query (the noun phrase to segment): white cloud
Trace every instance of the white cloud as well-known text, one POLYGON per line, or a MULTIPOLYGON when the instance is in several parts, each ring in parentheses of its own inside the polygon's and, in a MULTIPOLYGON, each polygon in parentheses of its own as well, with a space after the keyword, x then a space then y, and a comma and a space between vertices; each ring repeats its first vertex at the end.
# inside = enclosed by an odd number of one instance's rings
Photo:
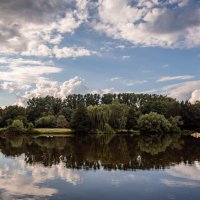
POLYGON ((156 81, 158 82, 162 82, 174 80, 184 80, 193 79, 194 77, 195 76, 186 75, 184 76, 166 76, 162 77, 156 81))
POLYGON ((113 77, 109 80, 112 82, 116 81, 120 79, 120 77, 113 77))
POLYGON ((47 2, 44 0, 30 0, 28 5, 25 0, 13 1, 9 0, 4 2, 0 1, 0 47, 1 45, 0 54, 13 54, 27 56, 47 56, 70 57, 90 56, 93 52, 82 47, 77 48, 71 47, 63 47, 59 46, 67 33, 72 35, 76 29, 80 27, 81 24, 87 21, 88 17, 88 4, 87 0, 77 0, 73 1, 69 0, 62 0, 58 1, 50 0, 47 2), (61 56, 59 56, 58 51, 63 52, 61 56))
POLYGON ((64 82, 60 87, 59 97, 60 95, 63 99, 64 98, 68 95, 71 94, 83 94, 87 93, 88 89, 88 87, 86 85, 85 80, 80 78, 80 77, 77 76, 69 80, 64 82))
POLYGON ((188 100, 192 103, 195 103, 196 101, 200 101, 200 89, 196 89, 198 90, 194 90, 191 95, 191 98, 188 100))
POLYGON ((15 90, 22 90, 30 88, 32 84, 36 84, 49 82, 49 80, 46 76, 50 74, 58 73, 62 71, 62 69, 55 66, 52 61, 48 62, 44 62, 36 60, 23 59, 21 58, 17 59, 13 58, 1 57, 0 60, 0 66, 1 70, 0 77, 0 90, 12 92, 15 90))
POLYGON ((90 56, 96 54, 98 53, 94 51, 89 51, 88 49, 81 47, 75 47, 67 48, 69 47, 59 48, 55 47, 53 50, 53 54, 58 58, 67 58, 71 57, 73 58, 85 56, 90 56))
POLYGON ((114 88, 107 88, 103 89, 94 90, 90 93, 96 94, 100 94, 101 95, 111 93, 119 93, 115 91, 114 92, 114 88))
POLYGON ((149 89, 151 90, 142 91, 141 93, 147 94, 145 93, 150 94, 154 94, 158 92, 158 90, 156 89, 149 89))
POLYGON ((46 81, 39 83, 37 83, 35 87, 34 87, 29 90, 25 91, 25 93, 21 95, 22 94, 17 94, 18 102, 17 104, 21 106, 25 106, 28 99, 30 99, 34 97, 44 97, 48 95, 51 96, 55 97, 64 98, 68 95, 71 94, 83 94, 87 93, 89 89, 88 88, 84 79, 79 78, 81 77, 75 76, 75 77, 68 80, 62 83, 60 83, 56 81, 46 81))
POLYGON ((123 58, 121 59, 126 60, 130 58, 130 56, 125 55, 121 57, 123 58))
POLYGON ((137 81, 133 80, 125 79, 122 77, 113 77, 109 80, 112 82, 118 83, 128 86, 132 86, 140 84, 138 85, 143 84, 144 84, 148 82, 147 80, 141 80, 137 81))
POLYGON ((151 0, 144 1, 138 0, 134 1, 134 6, 131 1, 127 0, 99 0, 99 4, 98 9, 99 19, 94 22, 94 27, 97 32, 102 32, 115 39, 119 39, 121 40, 128 41, 137 46, 152 46, 171 47, 169 48, 177 47, 181 48, 186 46, 188 48, 198 46, 200 45, 200 40, 198 36, 200 32, 200 6, 198 2, 192 1, 183 0, 167 1, 149 1, 151 0))
POLYGON ((189 101, 194 102, 199 99, 198 98, 196 94, 194 94, 199 92, 194 92, 200 88, 200 80, 195 80, 193 81, 189 81, 181 83, 169 85, 162 88, 161 91, 162 94, 166 95, 181 101, 184 100, 191 100, 189 101), (198 99, 195 99, 196 98, 198 99))

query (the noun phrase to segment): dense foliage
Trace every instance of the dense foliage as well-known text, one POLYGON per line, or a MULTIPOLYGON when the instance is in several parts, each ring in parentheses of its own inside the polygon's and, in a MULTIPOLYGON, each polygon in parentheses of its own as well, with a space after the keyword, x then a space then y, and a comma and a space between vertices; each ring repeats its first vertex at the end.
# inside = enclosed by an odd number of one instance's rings
POLYGON ((150 112, 149 114, 141 115, 138 121, 140 131, 143 133, 166 133, 170 132, 171 127, 171 123, 164 117, 165 116, 154 112, 150 112))
POLYGON ((83 95, 79 94, 69 95, 65 99, 55 98, 50 96, 28 99, 26 108, 15 106, 8 106, 3 109, 0 107, 0 127, 9 127, 15 119, 23 122, 23 127, 32 129, 33 127, 50 128, 71 128, 76 131, 87 132, 82 129, 92 132, 100 132, 111 133, 125 129, 130 130, 141 130, 141 132, 177 132, 182 129, 193 130, 200 130, 200 101, 193 104, 189 102, 179 102, 174 99, 160 95, 139 94, 129 93, 121 93, 117 94, 106 94, 102 95, 96 94, 89 94, 83 95), (149 128, 149 124, 141 121, 150 116, 152 125, 149 128), (158 125, 160 123, 163 125, 158 125))

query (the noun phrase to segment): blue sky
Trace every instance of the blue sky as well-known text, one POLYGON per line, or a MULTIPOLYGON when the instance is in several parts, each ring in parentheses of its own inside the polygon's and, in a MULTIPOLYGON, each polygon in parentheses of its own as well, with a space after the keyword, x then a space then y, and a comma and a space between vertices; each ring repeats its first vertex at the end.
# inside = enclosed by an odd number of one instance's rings
POLYGON ((93 1, 85 0, 28 0, 15 0, 0 1, 0 107, 12 104, 25 105, 28 98, 50 95, 63 98, 68 94, 93 92, 98 93, 119 92, 152 93, 168 95, 179 100, 189 100, 193 102, 200 99, 200 71, 199 67, 200 61, 200 2, 196 0, 100 0, 93 1))

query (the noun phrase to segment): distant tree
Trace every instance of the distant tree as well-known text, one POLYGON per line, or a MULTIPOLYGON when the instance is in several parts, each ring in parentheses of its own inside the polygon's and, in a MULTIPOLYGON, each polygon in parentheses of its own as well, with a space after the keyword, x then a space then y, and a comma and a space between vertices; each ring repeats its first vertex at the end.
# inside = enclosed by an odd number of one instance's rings
POLYGON ((73 112, 73 109, 70 108, 65 105, 61 110, 60 109, 59 115, 63 115, 65 117, 68 122, 70 122, 73 112))
POLYGON ((17 119, 22 120, 25 122, 26 120, 26 109, 22 107, 16 106, 7 106, 9 107, 4 107, 6 108, 1 111, 2 112, 1 121, 2 126, 7 126, 11 124, 13 120, 17 119))
POLYGON ((69 128, 69 123, 66 119, 64 115, 59 115, 56 120, 56 127, 61 128, 69 128))
POLYGON ((36 127, 41 128, 52 128, 56 127, 56 117, 52 115, 47 115, 49 116, 45 116, 40 118, 36 120, 35 125, 36 127))
POLYGON ((161 115, 154 112, 150 112, 149 114, 145 114, 140 116, 138 123, 140 132, 143 133, 151 134, 160 133, 168 133, 170 131, 171 125, 169 121, 163 116, 165 115, 161 115))
POLYGON ((169 98, 165 98, 161 99, 157 98, 155 99, 151 99, 143 103, 143 105, 141 109, 142 113, 145 114, 151 112, 156 112, 156 113, 164 115, 167 119, 168 118, 171 116, 176 116, 180 115, 180 104, 176 100, 169 98))
POLYGON ((171 117, 170 116, 169 121, 171 125, 170 131, 174 133, 178 133, 181 132, 181 128, 179 127, 182 127, 183 123, 181 116, 177 116, 175 117, 171 117))
POLYGON ((76 110, 74 112, 72 116, 71 123, 70 122, 72 130, 76 133, 85 134, 89 132, 91 127, 90 119, 86 108, 83 103, 80 103, 76 110))
POLYGON ((127 120, 126 129, 130 130, 131 129, 136 129, 134 130, 138 129, 138 120, 141 113, 134 107, 133 107, 129 109, 129 114, 128 112, 127 120))
POLYGON ((196 103, 192 104, 189 102, 182 102, 181 105, 181 115, 183 122, 183 128, 186 129, 191 130, 195 130, 199 131, 200 129, 200 102, 197 101, 196 103))
POLYGON ((115 94, 107 93, 109 94, 104 94, 101 99, 102 104, 111 104, 116 97, 116 94, 115 94))

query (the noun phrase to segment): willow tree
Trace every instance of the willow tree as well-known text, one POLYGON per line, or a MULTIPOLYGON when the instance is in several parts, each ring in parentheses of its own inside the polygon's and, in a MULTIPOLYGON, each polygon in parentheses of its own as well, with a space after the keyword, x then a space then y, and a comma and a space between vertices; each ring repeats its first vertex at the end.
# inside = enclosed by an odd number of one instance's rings
POLYGON ((110 126, 115 129, 124 129, 127 123, 127 119, 129 110, 128 106, 125 104, 120 104, 118 100, 114 100, 112 104, 110 104, 111 114, 109 121, 110 126))
POLYGON ((101 104, 103 105, 95 106, 90 106, 87 108, 91 123, 92 127, 92 129, 96 129, 95 130, 107 133, 112 133, 113 131, 108 122, 110 122, 109 121, 111 114, 111 110, 109 105, 107 105, 101 104))

